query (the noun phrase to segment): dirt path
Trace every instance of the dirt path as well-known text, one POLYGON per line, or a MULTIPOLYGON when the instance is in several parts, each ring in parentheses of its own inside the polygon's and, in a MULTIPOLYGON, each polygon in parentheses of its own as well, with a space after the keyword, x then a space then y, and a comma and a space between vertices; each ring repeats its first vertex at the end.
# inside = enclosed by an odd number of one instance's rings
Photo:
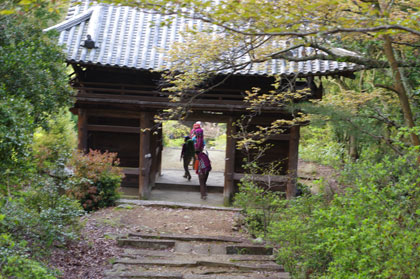
POLYGON ((105 271, 112 268, 112 262, 123 254, 124 250, 117 246, 117 237, 133 232, 144 233, 164 233, 190 235, 199 235, 228 237, 247 238, 246 234, 233 229, 235 216, 235 212, 229 211, 178 209, 159 207, 133 206, 126 206, 126 208, 115 207, 102 210, 85 216, 81 222, 85 224, 82 230, 83 240, 68 245, 67 249, 58 249, 53 252, 50 262, 51 266, 58 268, 63 273, 60 278, 71 279, 93 279, 104 278, 105 271))

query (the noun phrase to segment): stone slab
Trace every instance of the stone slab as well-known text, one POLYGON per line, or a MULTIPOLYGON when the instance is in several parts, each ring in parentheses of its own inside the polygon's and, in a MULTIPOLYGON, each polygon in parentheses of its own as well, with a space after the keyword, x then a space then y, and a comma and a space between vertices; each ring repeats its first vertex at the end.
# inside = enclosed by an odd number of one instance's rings
POLYGON ((142 266, 147 265, 159 266, 176 267, 193 267, 197 265, 197 261, 179 260, 165 260, 143 259, 118 259, 113 263, 115 264, 136 265, 142 266))
POLYGON ((137 237, 149 239, 164 239, 186 241, 194 241, 215 242, 230 242, 239 243, 243 242, 243 239, 236 238, 232 237, 218 236, 207 236, 187 235, 183 235, 161 234, 156 234, 134 233, 130 233, 129 236, 132 237, 137 237))
POLYGON ((196 261, 182 260, 161 260, 139 259, 119 259, 114 262, 114 264, 134 265, 138 265, 142 266, 147 265, 159 266, 174 267, 192 267, 201 266, 223 268, 233 268, 241 270, 260 271, 284 271, 283 267, 279 265, 275 264, 255 264, 257 265, 249 264, 240 264, 227 262, 215 261, 208 261, 200 260, 196 261))
POLYGON ((130 199, 119 199, 116 203, 117 205, 124 204, 130 204, 142 206, 168 207, 173 208, 193 209, 202 210, 211 210, 230 211, 239 212, 243 210, 239 208, 224 207, 220 206, 211 206, 195 204, 175 202, 159 201, 138 200, 130 199))
POLYGON ((271 247, 267 247, 259 245, 229 245, 231 246, 226 246, 226 254, 232 255, 231 254, 252 255, 272 255, 273 253, 273 248, 271 247))
POLYGON ((134 279, 144 279, 148 278, 159 279, 183 279, 183 275, 181 274, 158 273, 154 272, 123 272, 119 273, 110 274, 105 278, 108 279, 129 279, 127 278, 134 279))
POLYGON ((142 248, 160 249, 164 249, 173 248, 175 245, 175 241, 167 240, 152 240, 148 239, 128 238, 118 238, 117 241, 118 246, 122 247, 126 247, 128 246, 142 248))
POLYGON ((225 274, 221 273, 217 274, 188 274, 184 275, 183 279, 289 279, 291 278, 288 273, 284 272, 277 272, 274 274, 266 274, 262 275, 250 274, 237 275, 229 274, 225 274))
POLYGON ((227 262, 211 261, 197 261, 196 265, 200 266, 215 267, 219 267, 236 268, 242 270, 263 271, 284 271, 283 267, 279 265, 275 264, 259 264, 255 265, 249 264, 240 264, 227 262))

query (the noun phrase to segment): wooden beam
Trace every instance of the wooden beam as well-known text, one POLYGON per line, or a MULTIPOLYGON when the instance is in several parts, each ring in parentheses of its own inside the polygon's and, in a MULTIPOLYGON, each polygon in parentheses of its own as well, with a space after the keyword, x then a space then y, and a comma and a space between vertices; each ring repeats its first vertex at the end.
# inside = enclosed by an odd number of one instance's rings
POLYGON ((234 178, 235 159, 236 141, 234 137, 235 131, 234 121, 233 117, 228 118, 227 127, 226 153, 225 164, 225 172, 224 191, 223 196, 224 194, 224 204, 229 205, 235 189, 234 178))
POLYGON ((88 137, 87 118, 87 111, 84 109, 78 109, 78 149, 84 152, 88 152, 88 137))
MULTIPOLYGON (((152 90, 126 89, 127 87, 116 88, 102 87, 104 88, 94 87, 81 87, 73 86, 74 89, 79 90, 79 92, 84 92, 80 94, 105 94, 109 95, 108 93, 122 97, 121 95, 124 95, 124 97, 138 97, 143 95, 163 98, 167 99, 172 93, 162 91, 152 90)), ((196 98, 197 100, 204 99, 209 100, 207 99, 226 100, 232 100, 243 101, 244 97, 242 96, 241 91, 237 91, 236 94, 230 94, 226 92, 211 92, 205 93, 196 98)), ((110 85, 110 87, 115 87, 114 85, 110 85)))
POLYGON ((118 126, 108 125, 88 125, 87 127, 89 131, 103 131, 107 132, 124 133, 132 133, 139 134, 140 132, 140 128, 138 127, 118 126))
POLYGON ((279 134, 277 135, 272 135, 268 137, 268 139, 273 140, 279 140, 288 141, 290 138, 290 134, 279 134))
POLYGON ((123 173, 126 175, 139 175, 139 168, 132 168, 124 167, 123 169, 123 173))
MULTIPOLYGON (((253 175, 253 180, 257 181, 261 181, 267 183, 270 181, 273 182, 277 182, 284 183, 289 181, 289 176, 285 175, 277 175, 273 176, 267 175, 253 175)), ((243 178, 247 174, 239 173, 234 173, 233 175, 233 179, 235 180, 239 180, 243 178)))
MULTIPOLYGON (((81 94, 76 97, 78 102, 104 103, 117 104, 124 104, 140 106, 149 109, 158 109, 172 107, 178 107, 186 104, 184 103, 172 103, 162 100, 158 98, 149 98, 153 100, 139 100, 138 98, 122 99, 121 96, 113 96, 94 94, 81 94)), ((197 109, 216 110, 218 109, 224 111, 238 111, 242 112, 246 110, 249 106, 244 104, 243 102, 235 101, 229 101, 225 100, 216 102, 212 102, 207 100, 200 100, 203 102, 194 103, 190 104, 190 109, 197 109)), ((285 112, 283 108, 275 107, 267 107, 262 110, 265 112, 285 112)))
POLYGON ((135 119, 139 119, 140 117, 139 113, 138 112, 134 112, 118 110, 95 109, 93 109, 89 108, 89 115, 92 116, 98 116, 107 117, 118 118, 135 119))
POLYGON ((149 199, 151 191, 150 182, 150 170, 152 161, 152 157, 150 148, 151 138, 151 130, 153 123, 153 114, 149 112, 140 112, 140 125, 141 131, 140 135, 139 174, 139 195, 141 199, 149 199))
POLYGON ((298 126, 293 126, 290 130, 289 152, 288 159, 288 173, 289 179, 287 183, 286 193, 286 197, 289 199, 294 197, 296 194, 297 173, 298 161, 298 151, 300 132, 300 127, 298 126))

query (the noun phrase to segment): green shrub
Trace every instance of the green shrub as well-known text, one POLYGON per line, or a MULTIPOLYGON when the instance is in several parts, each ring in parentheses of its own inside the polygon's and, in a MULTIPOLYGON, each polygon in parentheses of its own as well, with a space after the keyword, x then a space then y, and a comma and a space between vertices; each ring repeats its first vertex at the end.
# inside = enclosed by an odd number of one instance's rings
POLYGON ((0 199, 0 231, 0 277, 11 278, 37 278, 44 279, 55 278, 50 270, 39 261, 44 255, 48 254, 49 250, 52 246, 63 245, 69 240, 79 237, 79 216, 83 214, 83 210, 78 202, 60 194, 59 187, 55 184, 53 179, 45 176, 40 176, 35 178, 30 187, 26 187, 26 191, 15 191, 8 196, 2 196, 0 199))
POLYGON ((326 193, 312 195, 304 191, 302 196, 287 200, 265 190, 246 180, 242 181, 239 194, 235 196, 237 206, 243 207, 250 233, 263 237, 277 247, 277 259, 294 278, 410 278, 420 278, 418 266, 420 262, 420 187, 419 166, 417 162, 418 150, 408 150, 405 156, 384 156, 380 159, 376 153, 365 151, 357 162, 347 163, 342 173, 342 183, 349 186, 338 194, 333 195, 326 193))
POLYGON ((182 138, 168 139, 165 141, 165 146, 168 147, 174 147, 181 148, 185 141, 183 137, 182 138))
POLYGON ((284 201, 280 192, 274 192, 254 184, 251 180, 246 177, 241 182, 239 187, 240 191, 236 194, 234 203, 235 205, 244 209, 245 221, 247 223, 250 233, 256 237, 266 237, 268 229, 278 214, 280 208, 284 207, 284 201))
POLYGON ((56 278, 49 269, 42 265, 41 263, 31 259, 21 256, 14 255, 14 256, 7 257, 0 273, 0 279, 2 275, 5 278, 26 279, 30 278, 33 279, 56 279, 56 278))
POLYGON ((375 164, 370 161, 362 161, 347 168, 347 179, 351 179, 354 186, 341 195, 335 195, 331 201, 322 195, 300 197, 287 201, 287 206, 279 212, 277 221, 271 223, 269 230, 269 239, 278 245, 278 259, 295 278, 419 278, 420 272, 417 267, 420 260, 418 244, 420 240, 420 194, 418 172, 419 170, 413 156, 404 156, 393 160, 385 159, 375 164))
POLYGON ((77 146, 77 136, 75 130, 75 125, 71 118, 71 113, 67 111, 63 110, 61 112, 48 118, 46 126, 37 128, 34 134, 33 152, 37 162, 38 169, 45 172, 51 172, 55 174, 66 166, 67 162, 71 157, 77 146))
POLYGON ((75 173, 70 180, 70 188, 66 191, 70 196, 79 200, 85 210, 88 211, 96 210, 100 208, 115 205, 115 201, 119 198, 119 188, 124 175, 121 168, 118 167, 119 162, 117 158, 117 154, 108 152, 102 153, 100 151, 90 150, 88 154, 84 154, 80 152, 75 153, 72 159, 71 164, 75 173))
POLYGON ((190 135, 191 127, 189 127, 185 125, 178 121, 170 120, 162 122, 163 136, 163 142, 164 146, 173 147, 181 147, 184 142, 184 137, 190 135))
POLYGON ((303 127, 301 132, 302 136, 300 143, 299 152, 300 157, 304 160, 316 162, 322 164, 336 167, 342 165, 345 158, 346 154, 345 146, 334 139, 333 132, 331 128, 327 126, 322 128, 310 126, 311 127, 303 127))
POLYGON ((31 108, 27 101, 20 97, 10 97, 5 94, 7 93, 0 82, 0 195, 10 192, 11 187, 19 185, 33 170, 33 166, 30 159, 30 146, 32 139, 32 133, 33 121, 31 108))
POLYGON ((1 212, 6 216, 0 224, 0 233, 10 233, 15 241, 25 241, 30 249, 34 253, 43 252, 53 245, 59 245, 64 244, 67 240, 76 238, 78 235, 78 218, 83 212, 80 206, 77 202, 50 189, 46 186, 45 188, 30 189, 25 192, 15 193, 15 197, 2 198, 0 201, 1 212))

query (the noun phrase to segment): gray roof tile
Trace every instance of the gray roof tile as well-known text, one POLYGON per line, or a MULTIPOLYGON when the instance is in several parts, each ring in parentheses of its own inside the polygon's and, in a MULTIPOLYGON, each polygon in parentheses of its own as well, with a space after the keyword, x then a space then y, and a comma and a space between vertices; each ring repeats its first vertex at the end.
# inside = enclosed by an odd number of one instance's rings
MULTIPOLYGON (((160 26, 168 17, 151 12, 142 11, 131 7, 97 4, 91 0, 76 1, 72 0, 73 4, 69 9, 65 21, 45 30, 55 29, 60 32, 58 43, 65 46, 65 51, 68 61, 141 69, 152 70, 168 69, 171 65, 166 59, 165 51, 169 50, 173 42, 182 42, 183 38, 180 33, 185 30, 185 26, 196 26, 200 30, 204 28, 218 29, 200 21, 178 16, 174 16, 170 25, 160 26), (87 34, 91 35, 98 48, 89 50, 81 46, 87 34)), ((354 71, 358 69, 356 65, 342 62, 316 60, 297 62, 274 59, 262 65, 251 65, 238 74, 269 75, 273 74, 290 75, 314 75, 337 74, 343 71, 354 71)), ((300 58, 305 53, 313 53, 315 49, 301 47, 293 52, 300 58)), ((243 55, 238 61, 246 62, 248 58, 243 55)))

